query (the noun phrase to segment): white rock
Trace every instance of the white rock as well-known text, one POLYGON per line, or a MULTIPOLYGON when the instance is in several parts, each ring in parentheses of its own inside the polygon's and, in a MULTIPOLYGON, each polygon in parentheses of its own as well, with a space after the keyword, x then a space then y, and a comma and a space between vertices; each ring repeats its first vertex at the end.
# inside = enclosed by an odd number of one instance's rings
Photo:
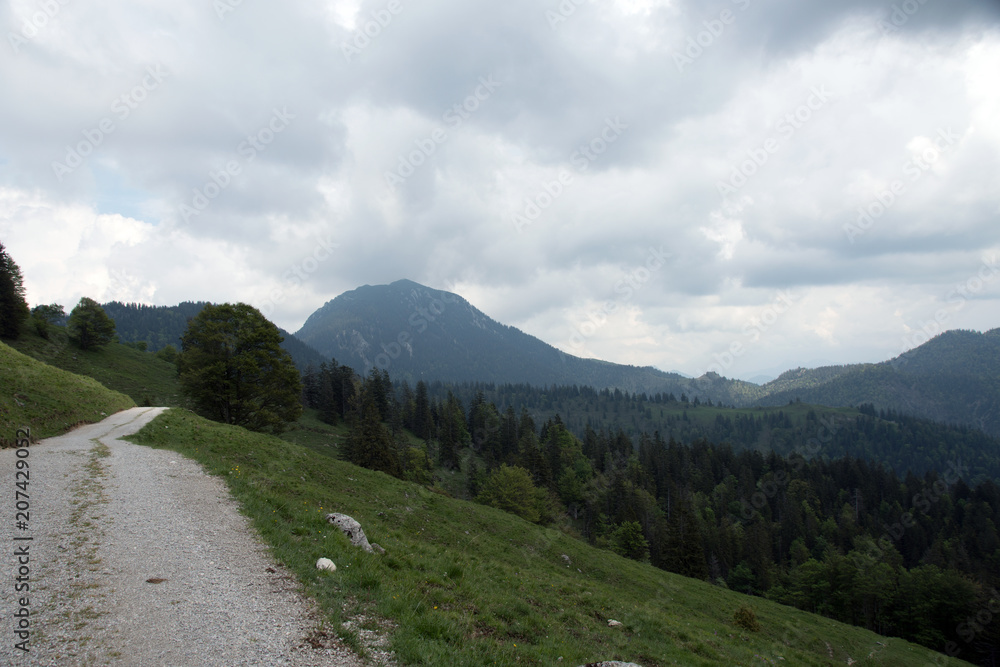
POLYGON ((316 568, 322 571, 336 571, 336 566, 333 561, 327 558, 319 558, 316 564, 316 568))
POLYGON ((608 626, 611 627, 621 627, 623 624, 620 622, 612 619, 608 621, 608 626))
POLYGON ((336 513, 330 513, 325 517, 328 522, 336 526, 349 538, 353 545, 360 548, 369 553, 373 553, 373 549, 368 540, 359 522, 347 515, 336 513))

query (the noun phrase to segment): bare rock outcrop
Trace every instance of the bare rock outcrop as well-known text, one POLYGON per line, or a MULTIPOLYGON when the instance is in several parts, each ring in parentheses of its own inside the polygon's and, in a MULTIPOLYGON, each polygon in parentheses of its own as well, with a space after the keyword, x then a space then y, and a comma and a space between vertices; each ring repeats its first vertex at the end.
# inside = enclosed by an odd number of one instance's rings
POLYGON ((330 523, 338 527, 350 540, 353 545, 360 548, 369 553, 377 552, 384 553, 383 549, 377 545, 370 544, 359 522, 347 515, 338 513, 331 513, 326 515, 326 520, 330 523))

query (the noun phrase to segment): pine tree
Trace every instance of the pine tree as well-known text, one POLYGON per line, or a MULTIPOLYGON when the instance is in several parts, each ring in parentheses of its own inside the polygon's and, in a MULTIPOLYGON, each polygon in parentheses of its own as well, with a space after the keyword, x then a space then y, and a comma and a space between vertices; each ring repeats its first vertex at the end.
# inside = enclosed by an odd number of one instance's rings
POLYGON ((22 332, 24 322, 30 313, 25 297, 25 292, 21 270, 7 252, 0 241, 0 338, 12 340, 18 338, 22 332))
POLYGON ((381 421, 374 389, 368 382, 356 400, 355 414, 352 420, 352 429, 342 451, 343 458, 356 465, 370 469, 382 471, 394 476, 400 476, 400 463, 393 448, 392 437, 388 430, 381 421))
POLYGON ((667 527, 667 569, 685 576, 704 579, 708 576, 708 572, 701 533, 697 518, 692 509, 689 499, 681 497, 674 503, 667 527))
POLYGON ((440 445, 438 459, 439 465, 449 468, 454 468, 458 466, 459 458, 459 449, 468 439, 468 433, 465 421, 464 411, 459 400, 449 391, 446 402, 442 406, 441 424, 439 435, 440 445))
POLYGON ((427 386, 424 381, 419 381, 416 387, 414 415, 414 434, 419 438, 426 440, 430 439, 433 434, 433 417, 431 413, 427 386))

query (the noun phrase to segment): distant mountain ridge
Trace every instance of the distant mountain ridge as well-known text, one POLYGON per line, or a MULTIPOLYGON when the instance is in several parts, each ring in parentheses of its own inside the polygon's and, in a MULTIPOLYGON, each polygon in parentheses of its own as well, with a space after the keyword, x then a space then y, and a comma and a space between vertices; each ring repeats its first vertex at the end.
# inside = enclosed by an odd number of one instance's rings
POLYGON ((612 388, 651 395, 672 393, 735 406, 782 405, 796 400, 835 407, 868 404, 942 422, 970 426, 1000 437, 1000 328, 987 332, 949 331, 889 362, 791 370, 763 385, 725 378, 713 372, 694 379, 648 367, 631 366, 571 356, 513 327, 496 322, 459 295, 427 287, 409 280, 400 280, 388 285, 366 285, 337 296, 312 314, 295 336, 320 352, 366 375, 373 368, 385 369, 396 380, 437 380, 445 382, 524 383, 538 386, 573 385, 612 388))
MULTIPOLYGON (((741 407, 782 405, 796 401, 835 407, 867 405, 948 423, 976 428, 1000 438, 1000 328, 985 332, 954 330, 943 333, 905 354, 885 362, 789 370, 764 385, 725 378, 712 372, 695 379, 649 367, 638 367, 575 357, 517 329, 495 321, 459 295, 427 287, 409 280, 400 280, 388 285, 365 285, 334 298, 313 313, 295 335, 282 331, 285 346, 301 370, 333 358, 365 375, 373 368, 385 368, 395 380, 529 384, 537 386, 572 385, 611 388, 653 396, 659 392, 741 407)), ((178 344, 188 319, 199 313, 205 302, 186 302, 173 307, 110 303, 103 306, 116 323, 121 341, 146 340, 154 351, 169 343, 178 344)))
POLYGON ((1000 437, 1000 328, 983 333, 961 330, 946 331, 926 343, 891 360, 875 364, 861 364, 789 371, 761 388, 767 393, 754 402, 761 405, 781 405, 798 398, 805 402, 833 406, 844 406, 871 403, 877 408, 892 409, 942 422, 971 426, 1000 437))
POLYGON ((400 280, 388 285, 366 285, 345 293, 330 301, 310 316, 295 336, 313 347, 364 374, 375 368, 387 370, 394 379, 464 382, 522 382, 541 386, 575 384, 603 387, 619 387, 627 391, 651 392, 676 383, 689 382, 686 378, 650 367, 638 367, 582 358, 567 354, 515 328, 497 322, 456 294, 430 288, 408 280, 400 280))

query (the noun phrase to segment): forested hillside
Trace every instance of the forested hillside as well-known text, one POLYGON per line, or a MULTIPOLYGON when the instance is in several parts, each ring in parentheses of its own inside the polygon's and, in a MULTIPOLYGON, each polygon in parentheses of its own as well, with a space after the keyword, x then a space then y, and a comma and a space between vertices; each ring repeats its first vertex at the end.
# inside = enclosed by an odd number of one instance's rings
POLYGON ((890 361, 879 363, 790 371, 763 387, 768 394, 756 400, 760 405, 781 405, 797 398, 810 403, 835 406, 847 406, 865 403, 943 422, 971 426, 1000 437, 1000 328, 983 333, 957 330, 945 332, 922 345, 890 361))
MULTIPOLYGON (((181 339, 190 320, 199 314, 208 302, 185 302, 175 306, 152 306, 136 303, 125 304, 118 302, 110 302, 102 306, 107 315, 115 321, 118 337, 124 343, 136 343, 145 342, 149 351, 158 351, 169 345, 179 350, 181 346, 181 339)), ((326 359, 316 351, 286 331, 278 329, 283 337, 282 347, 290 353, 297 367, 302 370, 311 365, 317 366, 326 359)))
POLYGON ((389 285, 365 286, 342 294, 314 312, 296 335, 329 357, 335 357, 364 376, 374 369, 387 370, 397 380, 458 383, 467 382, 526 384, 538 386, 575 385, 651 394, 686 394, 690 399, 739 406, 780 406, 799 399, 807 403, 837 407, 853 407, 865 403, 904 414, 973 427, 1000 437, 1000 329, 988 332, 949 331, 889 362, 790 370, 768 384, 758 385, 709 373, 695 379, 649 367, 641 368, 575 357, 514 328, 496 322, 460 296, 402 279, 389 285))
MULTIPOLYGON (((682 408, 681 422, 704 409, 717 413, 706 422, 735 436, 759 440, 762 432, 814 434, 786 456, 711 442, 703 436, 689 441, 654 432, 585 427, 582 438, 574 435, 560 416, 536 422, 526 407, 498 406, 479 391, 468 404, 447 389, 444 398, 433 397, 424 383, 394 388, 387 374, 375 372, 361 382, 346 383, 346 366, 306 376, 306 402, 335 421, 346 420, 352 429, 340 452, 350 462, 429 484, 435 469, 450 471, 436 477, 448 492, 499 507, 538 523, 560 525, 590 542, 668 570, 788 604, 974 660, 984 660, 1000 647, 1000 624, 969 625, 967 620, 1000 603, 1000 539, 995 521, 1000 512, 1000 491, 994 479, 976 479, 963 458, 938 459, 921 474, 896 472, 847 450, 851 444, 873 446, 905 458, 913 447, 906 439, 924 437, 929 447, 943 437, 959 444, 971 433, 876 411, 869 405, 837 422, 821 418, 809 405, 762 411, 759 418, 735 410, 728 426, 719 409, 691 403, 682 408)), ((617 404, 634 403, 644 411, 659 409, 623 394, 617 404)), ((558 402, 550 390, 538 393, 540 400, 558 402)), ((666 413, 671 397, 659 397, 666 413)))
POLYGON ((540 388, 522 385, 460 384, 428 383, 431 398, 443 401, 450 392, 467 406, 480 398, 495 404, 501 412, 510 407, 519 415, 522 409, 540 423, 558 416, 570 431, 582 439, 588 430, 624 433, 631 438, 654 433, 683 442, 705 439, 713 443, 728 443, 735 449, 750 449, 765 452, 774 451, 781 455, 809 451, 827 458, 848 456, 883 464, 901 475, 945 469, 953 461, 962 461, 969 469, 970 479, 1000 479, 1000 441, 974 429, 948 426, 892 411, 876 410, 870 404, 853 408, 830 408, 796 401, 779 407, 728 408, 682 394, 632 394, 618 390, 596 391, 588 387, 554 387, 540 388))
POLYGON ((124 343, 146 342, 148 351, 156 352, 170 344, 180 349, 180 340, 187 326, 188 321, 201 311, 208 302, 184 302, 174 306, 154 306, 138 303, 123 303, 114 301, 101 305, 105 313, 115 321, 116 329, 120 341, 124 343))

